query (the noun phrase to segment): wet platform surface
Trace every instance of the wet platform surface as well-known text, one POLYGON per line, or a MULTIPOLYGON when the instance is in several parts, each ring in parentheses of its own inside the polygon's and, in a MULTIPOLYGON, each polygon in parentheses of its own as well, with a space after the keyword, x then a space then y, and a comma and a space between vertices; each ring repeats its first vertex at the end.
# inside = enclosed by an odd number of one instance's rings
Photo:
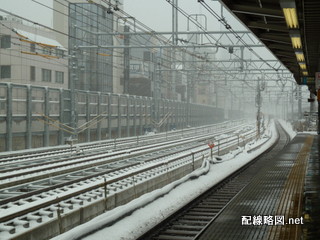
POLYGON ((310 159, 309 157, 305 180, 304 195, 304 213, 305 223, 303 227, 303 231, 304 239, 313 240, 320 240, 320 158, 319 154, 320 146, 320 137, 315 137, 311 150, 310 159))
POLYGON ((315 239, 320 239, 317 231, 319 231, 319 179, 319 139, 317 135, 299 134, 282 150, 275 156, 266 156, 265 163, 263 167, 257 170, 257 174, 247 186, 243 190, 225 209, 222 213, 206 230, 199 239, 203 240, 230 239, 250 239, 254 240, 263 239, 269 240, 278 239, 315 239))

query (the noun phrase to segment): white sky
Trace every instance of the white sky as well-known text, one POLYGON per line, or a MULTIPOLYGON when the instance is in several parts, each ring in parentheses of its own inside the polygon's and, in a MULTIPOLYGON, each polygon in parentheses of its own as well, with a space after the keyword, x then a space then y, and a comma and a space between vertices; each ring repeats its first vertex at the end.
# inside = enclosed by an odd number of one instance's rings
MULTIPOLYGON (((172 18, 172 8, 170 4, 165 0, 126 0, 124 6, 124 10, 134 16, 141 20, 146 19, 146 22, 155 30, 162 31, 167 30, 171 30, 172 18)), ((179 0, 179 7, 183 9, 186 13, 191 14, 205 14, 208 19, 208 29, 213 30, 226 30, 221 28, 217 20, 214 19, 196 0, 192 1, 183 1, 179 0)), ((187 19, 180 14, 179 21, 179 28, 186 31, 187 19)), ((212 2, 208 4, 218 12, 220 12, 220 4, 212 2)), ((234 20, 234 27, 239 27, 239 23, 238 25, 234 20)), ((229 14, 227 14, 229 20, 230 18, 229 14)), ((202 23, 204 24, 204 20, 202 23)))
MULTIPOLYGON (((124 0, 124 11, 126 12, 155 31, 172 31, 172 6, 165 0, 124 0)), ((3 9, 18 15, 47 26, 52 27, 52 4, 54 0, 0 0, 0 9, 3 9)), ((210 31, 226 31, 225 27, 220 24, 214 17, 195 0, 179 0, 179 7, 183 9, 188 15, 193 15, 198 14, 206 16, 207 24, 207 29, 210 31)), ((223 15, 234 30, 247 30, 238 21, 234 19, 228 11, 224 9, 223 15)), ((186 31, 188 22, 187 18, 179 13, 179 31, 186 31)), ((208 5, 212 8, 219 14, 221 13, 221 4, 217 1, 208 1, 208 5)), ((268 59, 272 58, 268 51, 264 50, 258 54, 263 54, 268 59)), ((198 20, 201 24, 205 25, 204 16, 198 20)), ((190 23, 190 30, 196 30, 194 25, 190 23)), ((102 0, 93 0, 98 3, 102 0)), ((0 15, 7 15, 0 12, 0 15)), ((62 0, 67 2, 69 0, 62 0)))
MULTIPOLYGON (((125 11, 156 31, 169 31, 172 27, 171 25, 172 9, 171 5, 165 0, 124 0, 124 9, 125 11)), ((0 0, 0 8, 29 19, 51 27, 52 25, 52 10, 39 4, 40 3, 49 7, 52 7, 53 0, 0 0)), ((183 10, 189 14, 205 14, 208 18, 208 29, 213 30, 226 30, 219 25, 218 21, 213 18, 196 0, 192 1, 179 0, 179 5, 183 10)), ((225 15, 233 27, 239 29, 241 25, 232 19, 229 14, 225 10, 225 15)), ((179 28, 182 30, 186 30, 187 21, 185 17, 180 16, 179 23, 179 28)), ((220 4, 211 0, 208 4, 218 12, 220 12, 220 4)), ((8 15, 3 13, 0 12, 1 15, 8 15)), ((94 1, 98 2, 101 0, 96 0, 94 1)))
MULTIPOLYGON (((165 0, 124 0, 124 11, 126 12, 155 31, 172 31, 172 6, 165 0)), ((11 12, 50 27, 52 26, 52 11, 51 9, 53 0, 0 0, 0 9, 4 9, 11 12), (38 3, 40 3, 49 7, 42 6, 38 3)), ((195 0, 179 0, 179 7, 183 9, 188 14, 206 14, 208 25, 207 27, 209 31, 226 31, 225 27, 220 24, 214 17, 195 0)), ((224 9, 223 14, 227 21, 232 27, 235 30, 246 30, 228 11, 224 9)), ((256 48, 257 53, 264 59, 274 59, 273 55, 268 50, 261 48, 256 48)), ((207 4, 219 14, 221 13, 221 7, 219 1, 207 1, 207 4)), ((187 30, 187 19, 180 14, 179 19, 179 31, 183 31, 187 30)), ((225 56, 229 57, 229 54, 225 54, 225 51, 221 51, 221 56, 219 57, 225 56)), ((251 53, 248 53, 247 57, 251 58, 252 57, 251 53)), ((102 0, 93 0, 96 2, 100 2, 102 0)), ((8 15, 1 13, 0 11, 0 15, 8 15)), ((194 28, 190 28, 190 30, 195 30, 194 28)), ((204 20, 200 22, 204 24, 204 20)))
MULTIPOLYGON (((0 8, 13 13, 31 20, 48 26, 52 26, 52 10, 49 9, 42 6, 37 3, 36 3, 31 0, 0 0, 0 8)), ((38 0, 36 1, 40 2, 45 5, 52 7, 52 0, 38 0)), ((0 15, 9 15, 5 13, 4 13, 0 11, 0 15)))

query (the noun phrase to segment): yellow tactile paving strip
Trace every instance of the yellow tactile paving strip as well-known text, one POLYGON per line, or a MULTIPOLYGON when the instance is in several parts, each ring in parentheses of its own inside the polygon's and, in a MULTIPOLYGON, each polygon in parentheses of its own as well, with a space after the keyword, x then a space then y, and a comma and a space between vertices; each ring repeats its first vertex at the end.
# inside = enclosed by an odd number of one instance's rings
POLYGON ((276 213, 276 215, 285 216, 284 220, 286 224, 282 225, 273 225, 269 231, 266 239, 271 240, 297 240, 301 238, 303 225, 299 224, 287 224, 289 219, 289 218, 296 219, 297 222, 301 221, 302 213, 303 195, 304 187, 304 183, 308 159, 312 145, 314 137, 312 136, 308 136, 305 141, 303 146, 300 151, 296 159, 295 163, 290 172, 287 180, 284 186, 282 195, 281 195, 276 213))

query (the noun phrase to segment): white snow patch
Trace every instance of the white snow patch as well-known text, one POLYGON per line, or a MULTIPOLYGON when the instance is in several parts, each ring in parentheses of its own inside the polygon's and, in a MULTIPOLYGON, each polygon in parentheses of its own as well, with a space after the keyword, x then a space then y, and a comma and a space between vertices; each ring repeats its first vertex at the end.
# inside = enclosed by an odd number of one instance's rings
POLYGON ((293 130, 293 128, 291 124, 291 123, 281 119, 278 119, 279 122, 284 129, 289 135, 290 136, 290 140, 292 140, 297 134, 297 132, 293 130))

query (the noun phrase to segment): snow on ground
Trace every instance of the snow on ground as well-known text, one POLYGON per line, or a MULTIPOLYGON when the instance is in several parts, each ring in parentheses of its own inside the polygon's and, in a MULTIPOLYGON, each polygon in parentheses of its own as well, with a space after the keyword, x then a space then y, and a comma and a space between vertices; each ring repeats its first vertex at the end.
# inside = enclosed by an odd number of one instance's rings
POLYGON ((290 136, 291 140, 298 134, 294 131, 292 126, 291 123, 281 119, 278 120, 281 125, 290 136))
POLYGON ((298 133, 294 131, 292 126, 291 123, 284 120, 277 120, 279 121, 281 125, 286 131, 290 136, 291 137, 291 141, 297 134, 303 134, 314 135, 318 135, 317 131, 306 131, 298 132, 298 133))
MULTIPOLYGON (((275 142, 277 137, 274 123, 272 123, 270 129, 269 134, 272 138, 255 151, 248 153, 245 148, 240 154, 239 149, 233 153, 230 153, 223 157, 221 161, 217 161, 213 164, 206 160, 201 168, 197 170, 180 180, 138 198, 125 205, 118 207, 99 216, 90 221, 54 238, 54 240, 64 240, 79 239, 83 236, 82 240, 94 240, 98 239, 111 240, 128 240, 135 239, 180 208, 213 186, 240 167, 247 163, 263 152, 275 142)), ((266 137, 251 144, 251 148, 256 145, 261 145, 261 143, 266 141, 266 137)))

